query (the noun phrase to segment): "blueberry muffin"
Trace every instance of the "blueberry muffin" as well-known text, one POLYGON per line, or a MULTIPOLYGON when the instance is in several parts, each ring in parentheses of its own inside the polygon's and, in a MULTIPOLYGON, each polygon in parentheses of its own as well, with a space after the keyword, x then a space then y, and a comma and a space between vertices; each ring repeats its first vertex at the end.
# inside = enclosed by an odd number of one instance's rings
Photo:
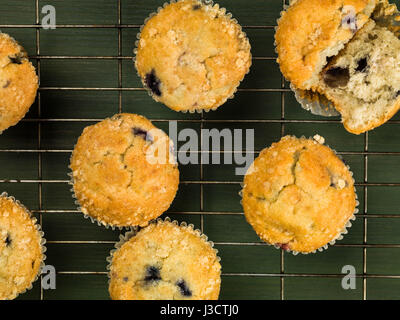
POLYGON ((337 55, 354 36, 357 31, 368 21, 376 5, 377 0, 299 0, 292 3, 286 11, 282 12, 275 35, 276 47, 278 54, 278 62, 284 76, 297 88, 303 90, 309 90, 318 84, 320 72, 327 63, 327 58, 337 55))
POLYGON ((15 40, 5 33, 0 33, 0 133, 10 127, 18 123, 25 115, 33 103, 35 99, 38 86, 38 78, 36 74, 34 66, 29 62, 27 54, 24 50, 15 40))
POLYGON ((374 129, 389 120, 400 109, 400 77, 400 58, 398 54, 400 47, 400 41, 395 33, 399 28, 394 26, 395 17, 398 12, 396 6, 385 0, 336 0, 327 2, 322 0, 297 0, 282 15, 275 35, 279 62, 283 74, 291 82, 298 95, 311 97, 310 105, 319 100, 326 100, 341 114, 345 129, 352 133, 359 134, 374 129))
POLYGON ((377 25, 374 21, 370 20, 357 34, 347 46, 326 66, 321 74, 320 86, 316 89, 333 102, 337 110, 341 113, 344 125, 347 130, 355 134, 359 134, 379 126, 389 120, 400 109, 400 41, 389 29, 377 25))
POLYGON ((17 298, 18 294, 22 293, 31 288, 32 284, 36 279, 40 273, 41 265, 44 259, 44 245, 43 233, 40 228, 36 223, 36 219, 32 218, 29 212, 21 205, 12 198, 3 193, 0 197, 0 300, 17 298))
POLYGON ((191 112, 205 110, 216 109, 234 94, 240 82, 248 72, 251 64, 250 44, 245 34, 236 20, 232 19, 231 15, 217 5, 206 4, 202 1, 194 0, 181 0, 167 5, 156 14, 146 21, 137 44, 135 65, 145 87, 150 91, 153 98, 176 111, 191 112))
POLYGON ((72 155, 70 167, 72 171, 73 190, 83 213, 93 218, 103 225, 120 227, 127 226, 145 226, 149 221, 158 217, 169 208, 177 192, 179 181, 179 172, 173 154, 173 146, 169 138, 162 130, 158 129, 148 120, 141 116, 133 114, 119 114, 96 124, 85 128, 76 145, 72 155))
POLYGON ((261 239, 268 243, 289 251, 305 253, 313 252, 340 238, 346 227, 350 226, 349 220, 353 219, 357 203, 352 174, 346 166, 329 147, 323 145, 324 139, 318 135, 313 139, 298 138, 286 135, 281 141, 262 151, 260 155, 249 169, 244 179, 244 187, 242 191, 242 203, 246 219, 252 226, 261 239))
POLYGON ((218 300, 221 280, 220 275, 221 268, 216 250, 212 248, 212 244, 207 242, 207 238, 198 231, 194 230, 192 225, 181 224, 180 226, 166 218, 165 222, 159 220, 123 239, 109 259, 110 278, 109 289, 111 298, 115 300, 218 300))

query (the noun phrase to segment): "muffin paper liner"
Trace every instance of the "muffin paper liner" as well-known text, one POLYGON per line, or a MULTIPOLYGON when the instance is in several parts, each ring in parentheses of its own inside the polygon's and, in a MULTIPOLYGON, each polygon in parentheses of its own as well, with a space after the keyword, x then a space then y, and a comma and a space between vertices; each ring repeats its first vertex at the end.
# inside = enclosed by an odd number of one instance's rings
MULTIPOLYGON (((331 241, 317 249, 311 252, 300 252, 288 249, 283 249, 276 244, 272 244, 260 238, 263 242, 270 246, 274 246, 277 249, 281 249, 291 253, 294 255, 298 255, 300 253, 304 255, 310 254, 323 251, 328 249, 329 245, 334 245, 338 241, 343 239, 345 234, 347 234, 349 229, 352 227, 352 221, 356 221, 356 215, 359 211, 358 207, 359 205, 358 197, 355 186, 354 187, 355 196, 356 202, 355 209, 352 216, 349 219, 343 228, 331 241)), ((338 154, 336 150, 331 148, 329 145, 325 144, 325 142, 321 143, 320 140, 322 137, 317 134, 313 137, 308 138, 326 146, 330 148, 334 153, 346 166, 349 171, 353 181, 353 185, 355 184, 354 175, 350 168, 351 167, 344 162, 342 156, 338 154)), ((242 181, 241 185, 242 189, 239 193, 239 197, 243 198, 244 183, 242 181)), ((301 136, 300 139, 308 139, 304 136, 301 136)), ((242 206, 242 198, 240 202, 242 206)), ((298 137, 292 136, 296 138, 298 137)))
MULTIPOLYGON (((131 227, 125 234, 121 234, 119 237, 120 240, 115 244, 115 249, 111 249, 109 256, 105 259, 108 263, 107 267, 108 275, 107 273, 109 279, 108 284, 111 280, 111 270, 112 260, 115 252, 123 246, 127 242, 132 238, 137 235, 138 232, 146 227, 140 228, 142 227, 131 227)), ((193 230, 197 234, 199 238, 208 243, 215 253, 218 261, 220 263, 221 259, 218 255, 218 250, 214 248, 214 243, 208 240, 208 237, 198 229, 195 229, 194 224, 188 224, 184 222, 179 223, 177 220, 172 220, 168 217, 163 218, 165 219, 159 218, 151 221, 149 224, 154 223, 152 224, 165 223, 163 222, 171 223, 182 228, 188 228, 193 230)))
POLYGON ((45 248, 46 240, 44 237, 44 233, 41 226, 37 221, 37 220, 32 214, 20 201, 15 199, 13 196, 9 196, 7 192, 4 192, 0 194, 0 197, 4 197, 12 201, 23 209, 28 215, 31 219, 35 227, 41 238, 40 244, 41 248, 42 256, 42 260, 37 274, 34 279, 28 287, 22 291, 18 293, 16 297, 14 299, 32 289, 33 288, 33 284, 38 280, 45 265, 46 256, 45 253, 47 250, 46 246, 45 248))
POLYGON ((290 84, 290 88, 291 88, 295 95, 296 100, 301 104, 302 108, 310 112, 315 115, 324 116, 326 117, 339 116, 340 114, 335 108, 332 102, 323 95, 310 91, 303 91, 295 88, 294 85, 290 84))
MULTIPOLYGON (((215 111, 227 102, 228 100, 233 99, 241 83, 250 71, 252 63, 251 59, 249 69, 237 85, 232 95, 228 97, 218 106, 213 108, 205 109, 181 110, 175 110, 170 108, 159 100, 146 85, 143 78, 140 75, 138 70, 136 66, 136 57, 139 43, 142 31, 145 25, 150 19, 156 15, 163 9, 170 4, 176 3, 182 0, 170 0, 170 2, 165 2, 162 6, 158 7, 156 11, 151 13, 144 21, 144 23, 140 26, 140 30, 136 36, 135 46, 133 51, 134 55, 133 60, 135 67, 136 72, 138 76, 141 80, 143 87, 147 92, 149 96, 153 98, 156 101, 163 104, 170 109, 177 112, 186 113, 190 113, 192 114, 197 113, 201 114, 203 111, 207 113, 211 111, 215 111)), ((233 18, 232 14, 228 12, 226 8, 220 6, 212 0, 198 0, 202 5, 209 6, 217 8, 220 12, 220 14, 225 16, 231 20, 231 21, 239 26, 241 32, 243 33, 244 37, 248 39, 247 34, 243 30, 237 19, 233 18)), ((251 51, 251 45, 249 41, 250 47, 251 51)))
MULTIPOLYGON (((334 105, 328 98, 321 94, 310 90, 306 90, 306 91, 298 89, 290 82, 290 89, 294 92, 296 100, 300 103, 301 107, 315 115, 321 116, 328 117, 340 116, 340 114, 336 109, 334 105)), ((386 27, 391 31, 400 39, 400 14, 396 8, 391 8, 393 9, 393 13, 389 15, 381 15, 378 19, 374 19, 377 24, 381 26, 386 27)), ((277 25, 279 22, 282 17, 282 13, 298 0, 291 0, 289 5, 284 5, 284 11, 282 11, 279 19, 277 19, 277 25)), ((276 41, 274 41, 275 51, 277 54, 277 46, 276 41)), ((374 18, 372 14, 371 19, 374 18)), ((276 26, 275 30, 278 28, 276 26)))

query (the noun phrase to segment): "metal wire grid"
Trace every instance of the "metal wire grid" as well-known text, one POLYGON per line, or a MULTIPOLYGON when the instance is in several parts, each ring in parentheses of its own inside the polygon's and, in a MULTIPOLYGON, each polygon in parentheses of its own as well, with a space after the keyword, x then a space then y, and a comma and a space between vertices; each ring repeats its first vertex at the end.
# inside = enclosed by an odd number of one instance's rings
MULTIPOLYGON (((122 76, 122 60, 132 60, 133 56, 122 56, 122 28, 139 28, 141 25, 129 24, 122 24, 121 5, 122 0, 118 0, 118 25, 97 25, 71 24, 57 25, 57 28, 118 28, 118 56, 51 56, 41 55, 40 48, 40 19, 39 0, 35 0, 36 24, 32 25, 6 24, 0 26, 0 28, 32 28, 36 30, 36 54, 29 57, 37 60, 37 72, 40 85, 41 69, 41 60, 48 59, 85 59, 118 60, 118 87, 114 88, 88 87, 44 87, 40 86, 37 94, 38 114, 38 119, 23 119, 22 122, 34 122, 38 124, 38 140, 37 149, 1 149, 0 153, 17 153, 21 152, 38 154, 38 179, 18 179, 14 180, 0 179, 0 183, 31 183, 38 184, 38 197, 39 209, 31 211, 39 215, 39 221, 42 225, 43 213, 79 213, 79 210, 43 210, 42 205, 42 183, 68 183, 70 180, 42 180, 42 153, 71 153, 73 150, 61 149, 41 149, 41 123, 46 122, 97 122, 104 119, 59 119, 41 118, 41 92, 53 90, 87 91, 118 91, 118 111, 122 112, 122 91, 143 91, 142 87, 123 87, 122 76)), ((368 186, 400 186, 400 183, 368 183, 368 155, 400 155, 400 152, 368 152, 368 132, 364 136, 364 149, 361 153, 356 151, 346 152, 337 152, 341 155, 361 155, 364 159, 364 178, 362 183, 356 183, 355 185, 364 188, 364 212, 357 215, 358 219, 363 219, 363 244, 335 244, 336 247, 354 247, 363 249, 363 273, 355 276, 363 279, 363 300, 367 299, 367 287, 366 282, 367 278, 379 278, 400 279, 400 275, 395 274, 389 275, 367 274, 367 248, 400 248, 400 244, 367 244, 367 226, 368 218, 400 218, 400 215, 382 214, 368 214, 367 202, 368 186)), ((281 136, 285 136, 285 125, 289 123, 340 123, 339 120, 322 119, 314 120, 297 120, 285 118, 285 92, 292 91, 286 87, 284 78, 281 77, 281 88, 277 89, 264 88, 260 89, 239 89, 239 91, 257 92, 281 92, 281 119, 277 120, 268 119, 258 120, 217 120, 205 119, 203 112, 200 119, 173 120, 167 119, 149 119, 159 122, 177 121, 183 123, 200 123, 201 130, 205 123, 279 123, 281 127, 281 136)), ((224 276, 241 276, 280 277, 280 300, 284 299, 285 278, 294 277, 337 278, 343 277, 343 274, 285 273, 285 262, 284 251, 281 249, 280 260, 280 273, 223 273, 224 276)), ((204 215, 241 215, 244 213, 232 212, 208 212, 204 210, 204 185, 211 184, 232 184, 236 185, 240 183, 235 181, 204 181, 203 163, 200 163, 200 181, 181 181, 182 184, 200 184, 200 211, 168 212, 172 214, 185 214, 200 215, 201 232, 204 228, 204 215)), ((113 244, 113 241, 48 241, 49 244, 113 244)), ((215 242, 216 245, 253 246, 264 246, 267 244, 255 242, 215 242)), ((106 274, 105 272, 60 271, 56 274, 79 274, 83 275, 106 274)), ((272 25, 256 26, 244 25, 244 29, 272 29, 276 27, 272 25)), ((253 57, 253 60, 275 60, 276 57, 253 57)), ((40 283, 40 299, 43 300, 43 289, 40 283)), ((400 120, 392 120, 389 122, 400 124, 400 120)), ((262 150, 255 150, 255 155, 262 150)), ((282 0, 283 7, 286 0, 282 0)), ((202 152, 213 152, 211 151, 198 151, 202 152)), ((220 151, 222 153, 231 151, 220 151)))

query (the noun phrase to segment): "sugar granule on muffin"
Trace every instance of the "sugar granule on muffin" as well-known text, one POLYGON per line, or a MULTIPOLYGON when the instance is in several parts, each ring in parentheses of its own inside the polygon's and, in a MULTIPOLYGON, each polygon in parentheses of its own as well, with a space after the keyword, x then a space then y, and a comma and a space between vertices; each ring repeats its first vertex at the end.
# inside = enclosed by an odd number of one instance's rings
POLYGON ((0 133, 10 127, 16 124, 25 116, 35 99, 38 87, 38 78, 34 66, 29 62, 27 54, 23 48, 12 38, 8 35, 4 33, 0 33, 0 133))
POLYGON ((159 220, 140 230, 129 239, 123 239, 109 259, 110 265, 110 277, 109 290, 111 298, 115 300, 217 300, 219 295, 221 267, 216 251, 208 241, 206 237, 189 225, 183 224, 179 225, 166 219, 165 221, 159 220))
POLYGON ((83 213, 93 218, 105 226, 112 226, 121 227, 126 226, 147 225, 149 221, 158 217, 168 209, 176 194, 179 182, 179 173, 175 159, 172 153, 172 143, 169 138, 162 130, 158 129, 148 120, 142 116, 131 114, 119 114, 96 124, 85 128, 75 147, 71 159, 70 167, 72 171, 73 190, 83 213), (149 157, 153 151, 155 156, 164 152, 165 161, 158 161, 158 157, 149 157), (163 146, 163 150, 153 149, 159 145, 163 146))
POLYGON ((0 300, 10 300, 15 298, 20 294, 31 288, 33 282, 38 277, 42 263, 45 257, 43 243, 44 245, 43 233, 40 228, 36 223, 36 219, 32 218, 29 212, 21 205, 12 198, 4 193, 0 195, 0 300))
POLYGON ((242 203, 246 219, 252 226, 261 239, 270 244, 295 252, 308 253, 313 252, 340 238, 350 220, 353 219, 357 203, 352 174, 346 166, 329 147, 323 145, 324 139, 317 134, 313 139, 298 138, 289 136, 284 137, 281 141, 262 151, 249 170, 244 179, 244 187, 242 191, 242 203))
POLYGON ((150 91, 153 98, 176 111, 196 111, 216 109, 234 94, 241 81, 249 70, 251 63, 250 43, 238 22, 217 5, 204 4, 201 0, 181 0, 167 5, 147 21, 141 31, 139 40, 137 44, 135 65, 145 87, 150 91))

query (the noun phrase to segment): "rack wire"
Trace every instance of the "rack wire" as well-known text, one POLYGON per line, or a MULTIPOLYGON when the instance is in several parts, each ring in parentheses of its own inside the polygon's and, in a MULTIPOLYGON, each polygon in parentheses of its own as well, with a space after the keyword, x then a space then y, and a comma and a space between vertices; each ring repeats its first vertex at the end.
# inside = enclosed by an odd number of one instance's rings
MULTIPOLYGON (((31 210, 39 216, 39 221, 43 225, 43 214, 58 214, 79 213, 79 210, 51 209, 43 208, 43 184, 66 184, 70 181, 66 179, 43 179, 43 169, 44 155, 51 154, 71 154, 71 149, 55 149, 43 148, 43 124, 60 122, 73 123, 93 123, 103 120, 98 118, 42 118, 42 93, 49 91, 71 91, 75 92, 92 91, 113 91, 118 93, 118 112, 123 111, 123 92, 130 91, 144 91, 143 87, 125 87, 123 81, 123 62, 131 60, 133 56, 123 55, 123 49, 122 30, 127 29, 138 29, 140 25, 122 23, 122 2, 127 0, 116 0, 118 5, 117 9, 118 15, 117 24, 63 24, 57 25, 57 29, 76 29, 83 28, 116 29, 118 40, 118 55, 103 56, 70 55, 57 56, 49 55, 41 55, 40 10, 40 0, 33 0, 35 4, 35 18, 36 24, 0 24, 0 28, 6 32, 7 28, 26 28, 36 30, 36 54, 31 54, 30 58, 37 61, 37 71, 40 84, 43 60, 105 60, 118 61, 118 87, 82 87, 40 86, 37 98, 38 112, 37 117, 23 119, 22 122, 37 124, 37 147, 24 149, 18 148, 1 148, 1 136, 0 140, 0 155, 15 153, 28 153, 37 154, 37 179, 0 179, 0 183, 34 184, 38 189, 38 210, 31 210)), ((354 244, 347 244, 337 243, 333 247, 346 248, 362 248, 362 273, 356 275, 357 279, 362 279, 362 299, 367 299, 367 279, 400 279, 400 272, 393 274, 372 274, 367 272, 367 248, 400 248, 400 243, 372 244, 368 242, 368 219, 400 219, 400 214, 382 214, 378 212, 368 213, 368 187, 399 187, 400 183, 386 182, 368 182, 369 165, 368 160, 370 156, 400 156, 400 151, 369 151, 369 133, 363 135, 363 150, 345 151, 337 152, 341 155, 359 156, 363 158, 363 176, 357 184, 358 192, 363 194, 363 211, 356 216, 363 221, 362 243, 354 244)), ((280 136, 286 135, 286 125, 291 124, 339 124, 340 120, 327 118, 311 119, 287 119, 286 114, 286 94, 291 92, 282 76, 280 82, 280 88, 241 88, 238 92, 275 92, 280 94, 281 108, 280 119, 258 119, 250 120, 214 119, 207 119, 202 112, 200 119, 150 119, 162 124, 173 120, 183 124, 199 124, 201 129, 207 124, 217 123, 227 125, 240 123, 250 125, 258 123, 267 124, 280 124, 280 136)), ((286 267, 287 254, 281 250, 279 258, 279 272, 271 273, 223 272, 223 277, 266 277, 279 279, 279 299, 286 299, 285 292, 286 280, 290 278, 309 278, 340 279, 344 275, 340 273, 325 274, 301 272, 287 272, 286 267)), ((169 211, 168 214, 184 215, 193 215, 200 216, 200 229, 204 232, 204 216, 242 216, 243 212, 229 211, 211 211, 205 209, 204 200, 204 187, 210 185, 230 185, 239 186, 240 181, 224 180, 206 180, 204 173, 204 164, 200 162, 200 180, 184 180, 180 184, 199 186, 200 194, 199 210, 191 211, 169 211)), ((116 241, 102 240, 60 240, 47 241, 52 245, 63 245, 72 244, 76 245, 105 244, 113 245, 116 241)), ((234 241, 214 242, 218 245, 240 247, 267 246, 260 242, 234 241)), ((107 271, 74 271, 57 271, 61 275, 105 275, 107 271)), ((268 30, 273 29, 275 25, 244 25, 243 29, 255 29, 268 30)), ((276 60, 275 56, 255 56, 253 60, 276 60)), ((45 298, 44 291, 40 284, 40 300, 45 298)), ((391 124, 400 124, 400 120, 390 120, 391 124)), ((282 2, 282 9, 285 4, 285 0, 273 0, 282 2)), ((255 150, 256 155, 261 151, 255 150)), ((400 294, 395 297, 400 298, 400 294)))

